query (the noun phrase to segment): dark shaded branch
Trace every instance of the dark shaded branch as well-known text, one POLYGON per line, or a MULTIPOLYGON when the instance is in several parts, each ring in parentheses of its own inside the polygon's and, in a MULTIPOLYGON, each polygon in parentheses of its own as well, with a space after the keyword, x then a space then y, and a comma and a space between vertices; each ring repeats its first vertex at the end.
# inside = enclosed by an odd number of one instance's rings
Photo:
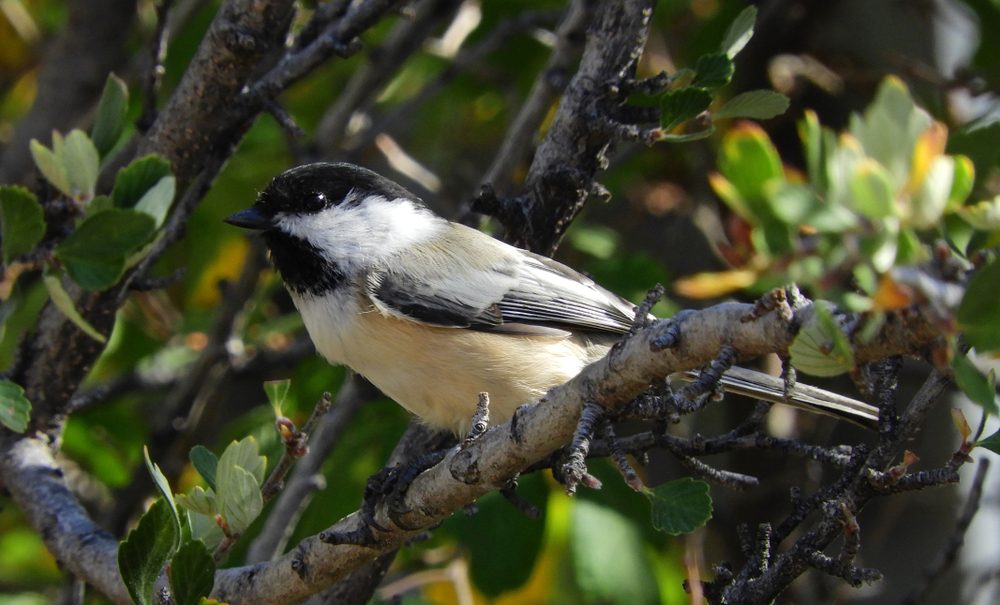
POLYGON ((550 255, 589 195, 600 189, 595 180, 597 173, 607 167, 605 153, 612 141, 608 134, 593 129, 595 118, 607 114, 609 104, 617 103, 611 94, 612 87, 631 75, 644 47, 653 5, 652 0, 625 0, 624 2, 599 2, 589 31, 579 69, 566 89, 552 125, 537 151, 526 180, 526 195, 522 212, 498 217, 508 230, 510 240, 518 246, 550 255))

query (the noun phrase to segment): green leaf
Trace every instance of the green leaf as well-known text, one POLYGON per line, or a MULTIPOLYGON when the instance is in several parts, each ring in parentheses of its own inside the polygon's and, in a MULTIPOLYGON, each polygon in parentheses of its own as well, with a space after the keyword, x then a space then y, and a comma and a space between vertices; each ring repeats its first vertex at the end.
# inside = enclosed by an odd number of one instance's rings
POLYGON ((282 414, 282 407, 289 392, 291 380, 287 379, 280 380, 264 381, 263 387, 270 403, 274 409, 277 416, 282 414))
POLYGON ((956 354, 952 361, 952 368, 954 372, 956 384, 968 397, 974 403, 984 408, 986 412, 994 416, 1000 413, 996 400, 995 378, 984 376, 965 354, 956 354))
POLYGON ((974 185, 975 177, 975 167, 970 159, 964 155, 953 156, 954 162, 954 171, 952 187, 948 197, 948 210, 953 211, 961 207, 971 192, 974 185))
POLYGON ((15 258, 31 251, 41 240, 45 231, 44 212, 35 195, 21 186, 0 186, 0 245, 3 262, 8 264, 15 258))
POLYGON ((957 211, 958 215, 966 222, 977 230, 988 231, 1000 230, 1000 194, 989 200, 983 200, 977 203, 961 207, 957 211))
POLYGON ((179 536, 168 505, 164 500, 158 499, 142 517, 136 528, 130 531, 127 537, 119 546, 117 557, 119 570, 123 581, 134 602, 139 605, 151 605, 155 603, 154 591, 157 578, 172 555, 179 536))
POLYGON ((980 353, 996 350, 1000 347, 1000 307, 997 303, 997 294, 1000 290, 1000 260, 995 260, 977 270, 970 280, 956 316, 966 341, 980 353))
POLYGON ((4 378, 0 383, 0 425, 18 433, 23 433, 26 429, 30 420, 31 404, 24 394, 24 389, 19 385, 4 378))
POLYGON ((659 603, 659 597, 649 560, 644 555, 645 548, 639 532, 633 522, 614 509, 602 506, 586 500, 577 499, 573 507, 570 531, 570 553, 576 582, 588 603, 610 603, 618 605, 642 605, 659 603))
POLYGON ((66 291, 58 274, 47 271, 43 276, 43 282, 54 305, 75 325, 88 336, 101 343, 105 343, 108 339, 89 323, 77 310, 71 297, 66 291))
POLYGON ((875 159, 887 169, 896 183, 906 183, 910 176, 915 148, 918 140, 932 125, 933 121, 929 114, 916 106, 905 84, 897 78, 889 77, 884 79, 878 90, 874 101, 868 107, 863 116, 851 116, 850 131, 860 143, 866 155, 875 159))
POLYGON ((98 106, 94 125, 91 131, 91 137, 98 152, 103 157, 112 149, 117 142, 124 128, 128 107, 129 96, 127 86, 124 81, 112 73, 107 78, 98 106))
POLYGON ((176 180, 172 175, 161 178, 159 182, 147 191, 134 207, 136 211, 144 213, 153 218, 156 228, 162 226, 175 196, 176 180))
POLYGON ((852 205, 857 211, 867 218, 878 219, 897 215, 897 210, 895 204, 895 187, 888 172, 877 162, 869 158, 865 158, 856 164, 852 173, 849 177, 849 189, 852 195, 851 199, 852 205))
POLYGON ((126 209, 112 209, 97 213, 88 218, 56 248, 56 254, 64 262, 71 277, 84 288, 91 290, 99 290, 109 287, 117 282, 124 270, 126 255, 147 242, 155 230, 155 222, 146 214, 126 209))
POLYGON ((266 457, 259 455, 256 441, 251 435, 238 442, 232 442, 220 456, 216 474, 216 500, 219 511, 228 524, 233 533, 242 533, 260 513, 263 505, 260 489, 266 467, 266 457))
POLYGON ((260 513, 263 507, 262 495, 260 491, 260 485, 253 475, 240 466, 223 467, 220 463, 220 471, 218 477, 218 485, 219 489, 217 500, 219 511, 227 523, 232 533, 241 534, 250 526, 260 513))
POLYGON ((173 497, 173 493, 166 478, 159 467, 150 459, 148 449, 145 445, 143 449, 144 460, 148 471, 157 489, 167 504, 173 520, 176 525, 178 542, 174 545, 175 550, 180 545, 181 529, 181 522, 176 508, 176 504, 173 497))
POLYGON ((733 58, 745 47, 752 37, 754 32, 754 26, 757 16, 757 8, 751 5, 745 8, 734 20, 729 27, 723 39, 720 49, 724 53, 731 59, 733 58))
POLYGON ((718 163, 719 170, 731 183, 741 197, 749 203, 758 221, 764 218, 760 201, 765 197, 767 188, 772 180, 784 180, 784 172, 780 156, 768 136, 758 125, 751 123, 741 123, 727 132, 720 147, 718 163))
POLYGON ((235 465, 243 468, 249 472, 257 479, 258 483, 263 483, 264 474, 266 467, 266 457, 259 454, 258 444, 252 435, 238 441, 233 441, 224 451, 219 460, 217 475, 222 472, 221 468, 235 465))
POLYGON ((712 100, 711 96, 707 91, 697 88, 687 87, 668 92, 661 96, 660 100, 661 116, 661 126, 663 130, 668 131, 697 116, 708 108, 712 100))
POLYGON ((207 448, 201 445, 195 445, 190 451, 189 458, 195 468, 206 482, 210 488, 215 489, 215 484, 218 459, 214 453, 207 448))
POLYGON ((214 585, 215 563, 205 544, 199 540, 194 540, 185 544, 176 552, 171 561, 169 578, 173 602, 177 605, 197 605, 203 597, 208 597, 214 585))
POLYGON ((191 511, 188 515, 190 520, 191 528, 191 532, 193 539, 201 540, 210 549, 215 549, 225 536, 215 520, 214 513, 210 516, 191 511))
POLYGON ((732 60, 724 53, 714 53, 699 57, 695 66, 696 74, 690 86, 704 88, 718 88, 729 83, 735 70, 732 60))
POLYGON ((708 484, 702 481, 687 477, 668 482, 643 492, 650 499, 652 522, 654 528, 670 535, 679 535, 688 533, 704 525, 711 518, 713 510, 708 484))
POLYGON ((160 182, 163 178, 171 175, 170 163, 159 155, 151 154, 137 159, 117 173, 112 194, 115 206, 122 208, 130 208, 136 205, 148 191, 160 182))
POLYGON ((713 117, 717 119, 734 118, 769 119, 782 114, 788 109, 790 101, 787 96, 772 90, 761 89, 745 92, 737 95, 728 100, 719 110, 713 112, 713 117))
POLYGON ((816 376, 835 376, 851 370, 854 366, 854 355, 849 342, 828 309, 818 303, 814 308, 815 312, 814 317, 800 329, 789 349, 792 363, 797 370, 816 376))
POLYGON ((673 143, 682 143, 705 139, 711 136, 716 130, 714 125, 699 131, 689 133, 677 134, 671 133, 661 134, 657 140, 658 142, 673 143))
POLYGON ((58 190, 66 195, 72 196, 72 191, 66 169, 60 157, 56 153, 45 146, 35 139, 30 140, 29 147, 31 154, 37 167, 44 177, 58 190))
POLYGON ((985 448, 997 454, 1000 454, 1000 430, 991 435, 975 443, 976 446, 985 448))
POLYGON ((921 186, 911 197, 911 212, 909 218, 910 224, 919 229, 928 229, 937 227, 949 203, 955 172, 955 161, 953 157, 941 155, 934 159, 921 186))
POLYGON ((78 129, 74 129, 65 138, 61 156, 62 163, 66 172, 73 198, 79 199, 90 200, 94 195, 98 178, 100 157, 98 151, 86 133, 78 129))
POLYGON ((786 224, 797 227, 808 226, 821 233, 840 233, 855 228, 858 223, 857 217, 846 208, 830 204, 820 199, 812 188, 803 184, 780 181, 775 183, 769 195, 770 207, 775 216, 786 224))
POLYGON ((216 497, 214 492, 211 488, 206 490, 200 486, 194 486, 188 494, 176 494, 176 500, 178 505, 190 511, 211 517, 218 513, 218 509, 216 497))
POLYGON ((84 216, 85 219, 96 214, 113 208, 113 202, 109 196, 105 195, 96 195, 86 206, 84 216))

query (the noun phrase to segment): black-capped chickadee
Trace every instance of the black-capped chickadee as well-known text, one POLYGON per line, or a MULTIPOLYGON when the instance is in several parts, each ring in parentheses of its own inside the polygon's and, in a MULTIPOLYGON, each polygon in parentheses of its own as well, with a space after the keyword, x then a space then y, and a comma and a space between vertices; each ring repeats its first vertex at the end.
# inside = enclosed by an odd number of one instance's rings
MULTIPOLYGON (((501 422, 509 419, 519 405, 540 399, 548 389, 571 379, 586 365, 604 356, 610 347, 630 329, 634 315, 632 304, 572 269, 549 258, 510 246, 481 232, 436 216, 413 193, 372 171, 346 163, 316 163, 290 169, 274 178, 252 206, 224 219, 230 224, 260 232, 318 351, 330 362, 349 366, 427 424, 460 433, 467 431, 480 392, 489 392, 491 420, 501 422)), ((830 393, 829 397, 795 397, 801 406, 868 424, 878 417, 874 407, 830 393)), ((725 376, 723 386, 776 402, 786 402, 773 377, 743 369, 738 376, 725 376)))

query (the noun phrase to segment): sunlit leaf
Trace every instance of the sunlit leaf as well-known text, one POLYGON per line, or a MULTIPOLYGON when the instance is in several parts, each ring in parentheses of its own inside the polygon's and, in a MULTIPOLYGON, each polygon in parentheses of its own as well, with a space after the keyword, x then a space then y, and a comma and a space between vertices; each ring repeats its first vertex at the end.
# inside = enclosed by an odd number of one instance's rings
POLYGON ((212 489, 206 490, 200 486, 195 486, 186 494, 178 494, 175 496, 177 504, 181 507, 193 512, 199 513, 208 516, 212 516, 219 512, 214 491, 212 489))
POLYGON ((174 546, 175 550, 180 544, 181 524, 174 499, 173 494, 168 481, 160 468, 149 457, 148 447, 144 446, 143 453, 145 464, 156 488, 167 505, 173 521, 176 525, 177 542, 174 546))
POLYGON ((61 158, 54 152, 35 139, 31 139, 29 146, 30 151, 36 166, 45 178, 58 190, 66 195, 72 195, 72 190, 66 168, 63 164, 61 158))
POLYGON ((875 98, 865 111, 863 116, 853 116, 850 122, 850 132, 860 143, 866 154, 884 166, 892 176, 894 183, 905 184, 909 180, 915 147, 919 138, 932 126, 933 121, 927 112, 916 106, 905 84, 895 76, 884 79, 877 92, 875 98))
POLYGON ((948 204, 955 172, 955 163, 954 158, 947 156, 939 156, 934 159, 920 187, 911 197, 909 221, 913 226, 919 229, 925 229, 937 227, 948 204))
POLYGON ((217 499, 219 511, 228 524, 231 531, 236 534, 244 532, 259 515, 263 507, 263 501, 259 482, 241 466, 220 467, 220 471, 218 477, 218 494, 217 499))
POLYGON ((788 225, 798 227, 806 227, 821 233, 840 233, 855 228, 858 224, 858 218, 846 208, 831 204, 819 198, 813 189, 807 185, 778 181, 770 194, 771 208, 776 217, 788 225))
POLYGON ((907 191, 914 191, 920 188, 933 164, 944 152, 948 136, 947 129, 942 123, 934 121, 928 128, 919 135, 914 146, 912 162, 909 179, 906 187, 907 191))
POLYGON ((713 117, 717 119, 732 118, 769 119, 782 114, 788 109, 790 101, 787 96, 772 90, 761 89, 745 92, 737 95, 728 100, 719 110, 713 112, 713 117))
POLYGON ((765 192, 765 186, 773 179, 784 179, 784 173, 780 156, 767 135, 760 127, 752 123, 742 123, 726 133, 720 148, 718 164, 720 172, 730 181, 743 199, 749 202, 763 199, 765 192))
POLYGON ((21 386, 7 379, 0 379, 0 424, 10 430, 22 434, 26 429, 30 420, 31 402, 25 397, 24 390, 21 386))
POLYGON ((968 157, 959 155, 960 156, 953 156, 954 162, 954 172, 953 176, 952 187, 948 197, 948 210, 954 210, 961 207, 971 192, 975 182, 975 167, 972 162, 968 157))
POLYGON ((280 415, 282 408, 290 389, 291 380, 287 379, 280 380, 264 381, 263 387, 271 405, 276 411, 276 415, 280 415))
POLYGON ((219 459, 216 475, 217 481, 223 467, 238 466, 242 467, 257 479, 258 483, 262 483, 266 466, 266 457, 259 454, 258 444, 252 435, 238 441, 234 441, 229 444, 219 459))
POLYGON ((754 30, 754 26, 757 16, 757 11, 756 7, 751 5, 743 9, 730 25, 724 37, 720 48, 730 59, 734 58, 747 44, 753 36, 754 30))
POLYGON ((713 510, 708 484, 702 481, 687 477, 665 483, 644 492, 650 501, 653 527, 672 536, 688 533, 704 525, 711 518, 713 510))
POLYGON ((797 370, 816 376, 835 376, 851 370, 854 366, 854 355, 849 342, 830 312, 823 306, 818 304, 814 306, 814 316, 799 331, 789 349, 792 364, 797 370))
POLYGON ((1000 229, 1000 194, 992 199, 986 200, 959 208, 957 212, 961 218, 974 228, 985 231, 992 231, 1000 229))
POLYGON ((8 264, 15 258, 31 251, 41 240, 45 231, 44 212, 35 195, 21 186, 0 186, 0 246, 3 262, 8 264))
POLYGON ((74 129, 66 136, 61 156, 61 161, 66 173, 73 198, 88 200, 94 196, 99 170, 100 156, 92 141, 82 130, 74 129))
POLYGON ((897 215, 897 210, 895 204, 895 187, 888 172, 876 161, 869 159, 865 159, 856 164, 853 172, 850 176, 849 184, 853 206, 856 210, 867 218, 877 219, 897 215))
POLYGON ((148 190, 136 204, 134 210, 144 213, 153 218, 156 228, 162 226, 175 196, 176 180, 172 175, 161 178, 158 183, 148 190))

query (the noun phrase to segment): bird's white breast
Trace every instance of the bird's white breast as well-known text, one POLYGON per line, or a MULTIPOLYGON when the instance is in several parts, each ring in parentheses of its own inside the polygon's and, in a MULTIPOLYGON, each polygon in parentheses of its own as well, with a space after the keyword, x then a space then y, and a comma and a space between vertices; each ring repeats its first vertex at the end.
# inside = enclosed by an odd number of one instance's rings
POLYGON ((537 400, 550 388, 571 379, 587 364, 607 351, 606 343, 594 344, 575 337, 529 336, 492 333, 458 328, 439 328, 385 315, 354 295, 335 292, 321 297, 293 295, 309 333, 318 351, 331 362, 346 365, 369 380, 387 395, 430 425, 460 433, 467 431, 480 391, 490 393, 491 423, 507 421, 519 405, 537 400))

